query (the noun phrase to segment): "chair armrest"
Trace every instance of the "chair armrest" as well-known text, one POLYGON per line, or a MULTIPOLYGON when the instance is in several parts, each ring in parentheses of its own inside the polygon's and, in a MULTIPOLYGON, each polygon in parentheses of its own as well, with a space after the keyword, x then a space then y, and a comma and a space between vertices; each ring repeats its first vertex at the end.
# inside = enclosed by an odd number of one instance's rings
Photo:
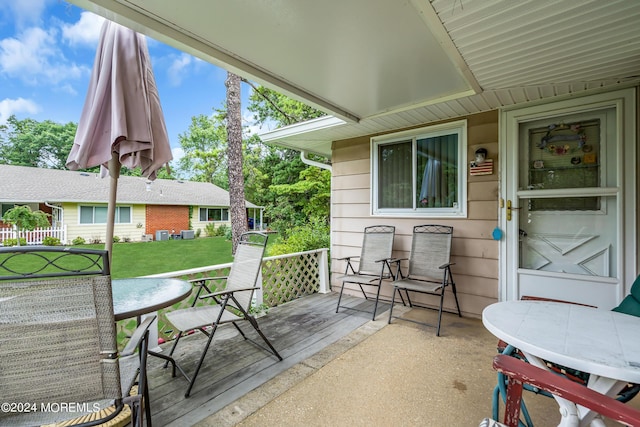
POLYGON ((640 425, 640 411, 614 399, 561 376, 537 367, 513 357, 504 355, 496 355, 493 360, 493 368, 507 376, 512 380, 507 390, 507 405, 504 424, 518 426, 522 388, 523 383, 529 384, 565 399, 588 408, 600 414, 613 420, 631 425, 640 425))
POLYGON ((194 283, 204 282, 210 280, 224 280, 228 279, 228 276, 221 276, 217 277, 211 277, 192 279, 188 280, 188 282, 193 284, 194 283))
POLYGON ((147 331, 157 316, 147 316, 144 320, 136 329, 127 344, 123 350, 120 354, 121 357, 132 355, 139 346, 147 331))
POLYGON ((223 290, 204 295, 200 296, 200 299, 215 297, 233 293, 238 292, 254 290, 260 289, 260 287, 248 287, 246 288, 238 288, 230 290, 223 290))
POLYGON ((339 258, 336 260, 346 260, 357 259, 361 257, 359 256, 348 256, 346 257, 339 258))
POLYGON ((455 263, 453 263, 449 262, 451 263, 446 263, 438 267, 440 269, 444 269, 453 265, 455 265, 455 263))

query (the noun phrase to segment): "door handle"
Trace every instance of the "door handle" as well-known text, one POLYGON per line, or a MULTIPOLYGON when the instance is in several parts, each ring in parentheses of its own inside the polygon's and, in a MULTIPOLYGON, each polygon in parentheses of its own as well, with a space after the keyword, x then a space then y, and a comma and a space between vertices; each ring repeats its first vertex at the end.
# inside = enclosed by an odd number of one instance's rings
POLYGON ((512 211, 515 210, 520 210, 520 208, 518 208, 512 207, 512 202, 511 200, 507 200, 506 207, 506 217, 507 221, 511 221, 512 219, 512 211))

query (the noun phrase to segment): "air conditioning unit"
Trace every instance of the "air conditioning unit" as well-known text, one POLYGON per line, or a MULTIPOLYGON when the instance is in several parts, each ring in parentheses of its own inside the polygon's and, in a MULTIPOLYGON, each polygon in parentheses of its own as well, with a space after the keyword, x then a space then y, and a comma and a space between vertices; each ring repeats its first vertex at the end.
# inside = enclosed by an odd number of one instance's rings
POLYGON ((168 230, 157 230, 156 233, 156 241, 162 241, 169 240, 169 234, 168 230))
POLYGON ((194 239, 195 235, 195 234, 194 230, 181 230, 181 239, 194 239))

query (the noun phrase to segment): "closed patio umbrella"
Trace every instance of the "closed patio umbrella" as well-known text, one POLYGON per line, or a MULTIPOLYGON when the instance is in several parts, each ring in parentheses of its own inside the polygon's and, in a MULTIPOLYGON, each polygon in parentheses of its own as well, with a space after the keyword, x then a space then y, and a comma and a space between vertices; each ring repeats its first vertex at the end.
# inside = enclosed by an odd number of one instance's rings
POLYGON ((107 217, 106 248, 111 256, 114 232, 115 212, 117 196, 117 185, 121 164, 131 169, 140 168, 143 176, 154 181, 158 170, 172 159, 171 150, 145 37, 132 30, 107 20, 103 24, 87 94, 74 142, 66 163, 68 169, 75 170, 102 165, 102 176, 110 175, 110 186, 107 217))

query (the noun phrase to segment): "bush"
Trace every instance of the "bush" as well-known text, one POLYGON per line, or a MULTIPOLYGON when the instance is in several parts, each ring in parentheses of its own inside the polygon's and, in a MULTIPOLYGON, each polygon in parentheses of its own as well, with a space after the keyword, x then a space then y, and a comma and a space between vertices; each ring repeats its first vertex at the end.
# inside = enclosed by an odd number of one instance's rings
POLYGON ((195 237, 198 238, 201 236, 202 231, 199 227, 195 232, 195 237))
POLYGON ((231 234, 231 227, 230 227, 225 224, 221 224, 218 228, 216 228, 215 236, 222 236, 226 237, 226 236, 231 234))
POLYGON ((61 242, 59 238, 54 237, 50 236, 46 236, 43 240, 43 245, 48 246, 60 246, 61 244, 61 242))
POLYGON ((119 243, 120 241, 121 240, 119 236, 113 236, 113 243, 119 243))
MULTIPOLYGON (((17 239, 9 238, 11 239, 5 239, 3 242, 3 246, 6 247, 16 246, 19 244, 18 243, 17 239)), ((26 239, 24 238, 20 238, 20 245, 22 246, 26 246, 27 244, 26 239)))
POLYGON ((205 226, 205 233, 208 237, 212 237, 215 236, 216 231, 215 224, 213 223, 207 223, 205 226))
POLYGON ((330 232, 328 223, 324 220, 320 218, 311 219, 308 225, 299 226, 292 229, 286 238, 280 237, 272 244, 267 247, 269 256, 279 255, 323 248, 329 248, 330 242, 330 232))
POLYGON ((82 245, 86 244, 86 243, 85 239, 79 236, 72 240, 72 244, 75 245, 82 245))
POLYGON ((224 236, 226 240, 232 240, 233 238, 232 228, 230 227, 225 226, 224 229, 224 236))

